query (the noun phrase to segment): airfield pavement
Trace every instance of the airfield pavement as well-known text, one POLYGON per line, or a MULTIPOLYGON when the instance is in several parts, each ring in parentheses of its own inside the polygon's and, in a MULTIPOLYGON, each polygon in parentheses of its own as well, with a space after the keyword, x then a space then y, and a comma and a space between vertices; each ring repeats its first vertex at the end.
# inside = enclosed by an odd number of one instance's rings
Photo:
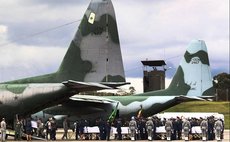
MULTIPOLYGON (((57 142, 61 141, 59 142, 64 141, 69 141, 73 142, 77 141, 90 142, 96 142, 107 141, 105 140, 72 140, 74 139, 66 140, 61 140, 61 138, 62 134, 58 134, 57 136, 57 140, 56 140, 57 142)), ((225 130, 224 133, 224 139, 220 142, 230 142, 230 130, 225 130)), ((121 141, 125 142, 128 141, 132 141, 130 140, 115 140, 111 139, 110 142, 114 142, 121 141)), ((14 142, 16 141, 12 140, 12 137, 9 137, 9 139, 5 141, 10 142, 14 142)), ((155 142, 163 142, 167 140, 165 140, 152 140, 155 142)), ((173 142, 184 142, 184 140, 173 140, 173 142)), ((191 140, 189 141, 196 142, 202 142, 202 140, 191 140)), ((140 142, 149 141, 147 140, 138 140, 136 141, 134 142, 140 142)), ((30 142, 35 142, 40 141, 42 140, 33 140, 30 142)), ((211 140, 213 141, 206 141, 209 142, 216 142, 216 140, 211 140)), ((24 141, 19 141, 22 142, 24 141)))

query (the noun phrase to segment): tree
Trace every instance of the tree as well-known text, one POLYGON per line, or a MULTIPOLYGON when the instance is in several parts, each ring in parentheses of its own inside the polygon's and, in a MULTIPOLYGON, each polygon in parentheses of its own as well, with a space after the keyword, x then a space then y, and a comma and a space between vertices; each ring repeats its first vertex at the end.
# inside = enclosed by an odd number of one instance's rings
POLYGON ((229 93, 230 85, 230 74, 225 73, 221 73, 219 74, 215 76, 214 75, 213 82, 214 88, 216 89, 218 97, 218 100, 225 100, 229 101, 230 99, 230 91, 229 93))
POLYGON ((136 91, 134 87, 132 86, 130 86, 129 89, 130 95, 136 94, 135 93, 136 91))
POLYGON ((120 88, 119 88, 117 92, 117 94, 123 96, 128 95, 128 94, 124 89, 120 88))

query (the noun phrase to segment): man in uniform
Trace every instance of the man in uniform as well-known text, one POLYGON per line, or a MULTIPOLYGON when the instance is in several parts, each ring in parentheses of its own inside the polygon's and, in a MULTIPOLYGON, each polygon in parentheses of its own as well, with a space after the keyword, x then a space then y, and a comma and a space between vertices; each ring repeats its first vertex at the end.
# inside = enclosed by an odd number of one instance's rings
POLYGON ((146 139, 146 128, 145 130, 146 123, 145 125, 146 122, 143 117, 140 117, 138 121, 137 122, 138 133, 137 138, 138 136, 139 140, 143 140, 146 139))
POLYGON ((109 141, 110 139, 111 123, 110 120, 107 120, 106 124, 105 125, 106 140, 109 141))
POLYGON ((22 133, 23 127, 23 125, 19 119, 17 119, 15 125, 15 140, 21 140, 22 133))
POLYGON ((52 116, 51 123, 51 138, 52 140, 56 140, 56 132, 57 128, 56 119, 53 117, 52 116))
POLYGON ((1 141, 4 142, 5 142, 6 132, 6 123, 4 118, 2 118, 2 120, 0 124, 1 132, 1 141))
POLYGON ((206 118, 205 118, 201 121, 200 126, 202 133, 202 140, 205 141, 207 140, 208 124, 208 122, 206 118))
POLYGON ((182 124, 182 129, 184 130, 182 130, 184 134, 185 140, 186 141, 188 141, 189 140, 188 135, 189 137, 189 133, 191 126, 190 122, 186 119, 185 118, 182 124))
POLYGON ((116 121, 116 126, 117 136, 117 140, 122 140, 122 133, 121 135, 122 129, 121 130, 122 125, 122 122, 120 118, 116 121))
POLYGON ((177 117, 176 122, 176 128, 177 140, 181 140, 182 124, 182 121, 180 117, 177 117))
POLYGON ((44 128, 44 126, 42 125, 44 125, 41 118, 38 118, 37 121, 37 136, 40 137, 44 137, 44 132, 43 134, 44 128))
POLYGON ((165 126, 166 133, 166 137, 167 141, 170 141, 171 139, 171 135, 173 126, 171 120, 170 119, 166 119, 165 126))
POLYGON ((74 124, 75 136, 75 140, 78 140, 79 132, 79 123, 77 119, 76 122, 74 124))
POLYGON ((129 123, 129 127, 131 135, 131 140, 134 141, 135 139, 136 134, 137 124, 135 120, 134 115, 131 119, 131 121, 129 123))
POLYGON ((99 132, 100 141, 101 140, 105 140, 106 139, 105 132, 105 122, 101 117, 98 122, 98 126, 100 134, 99 132))
POLYGON ((64 133, 62 137, 62 141, 64 138, 68 139, 67 135, 68 133, 68 125, 67 118, 65 118, 63 122, 63 125, 64 133))
POLYGON ((148 121, 146 123, 146 128, 148 136, 148 140, 150 140, 151 142, 153 135, 153 131, 154 125, 151 117, 148 117, 148 121))
POLYGON ((223 130, 223 124, 221 120, 220 119, 219 117, 218 120, 214 123, 214 127, 215 131, 216 140, 219 141, 221 140, 221 133, 223 130))

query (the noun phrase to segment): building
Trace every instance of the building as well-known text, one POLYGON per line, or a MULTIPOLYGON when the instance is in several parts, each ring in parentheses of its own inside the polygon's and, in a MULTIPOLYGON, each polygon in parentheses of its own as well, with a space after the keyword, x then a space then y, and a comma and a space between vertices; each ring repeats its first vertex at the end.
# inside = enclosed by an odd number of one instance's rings
POLYGON ((144 66, 143 75, 143 91, 145 92, 158 90, 165 89, 165 68, 166 64, 164 60, 149 60, 151 61, 145 60, 147 61, 141 61, 144 66))

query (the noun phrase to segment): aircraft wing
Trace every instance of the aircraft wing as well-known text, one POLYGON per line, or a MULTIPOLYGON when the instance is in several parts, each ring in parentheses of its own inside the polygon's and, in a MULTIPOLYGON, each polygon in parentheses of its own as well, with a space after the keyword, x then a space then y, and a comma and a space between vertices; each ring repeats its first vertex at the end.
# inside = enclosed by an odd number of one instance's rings
POLYGON ((99 96, 81 95, 75 95, 71 97, 70 96, 69 100, 60 105, 48 108, 44 110, 45 113, 55 115, 80 116, 93 114, 98 113, 102 113, 106 112, 108 108, 114 107, 117 103, 118 102, 108 99, 99 96))
POLYGON ((62 82, 63 84, 69 88, 76 90, 80 92, 88 91, 92 91, 106 89, 112 89, 111 87, 104 85, 100 83, 84 82, 70 80, 62 82))

